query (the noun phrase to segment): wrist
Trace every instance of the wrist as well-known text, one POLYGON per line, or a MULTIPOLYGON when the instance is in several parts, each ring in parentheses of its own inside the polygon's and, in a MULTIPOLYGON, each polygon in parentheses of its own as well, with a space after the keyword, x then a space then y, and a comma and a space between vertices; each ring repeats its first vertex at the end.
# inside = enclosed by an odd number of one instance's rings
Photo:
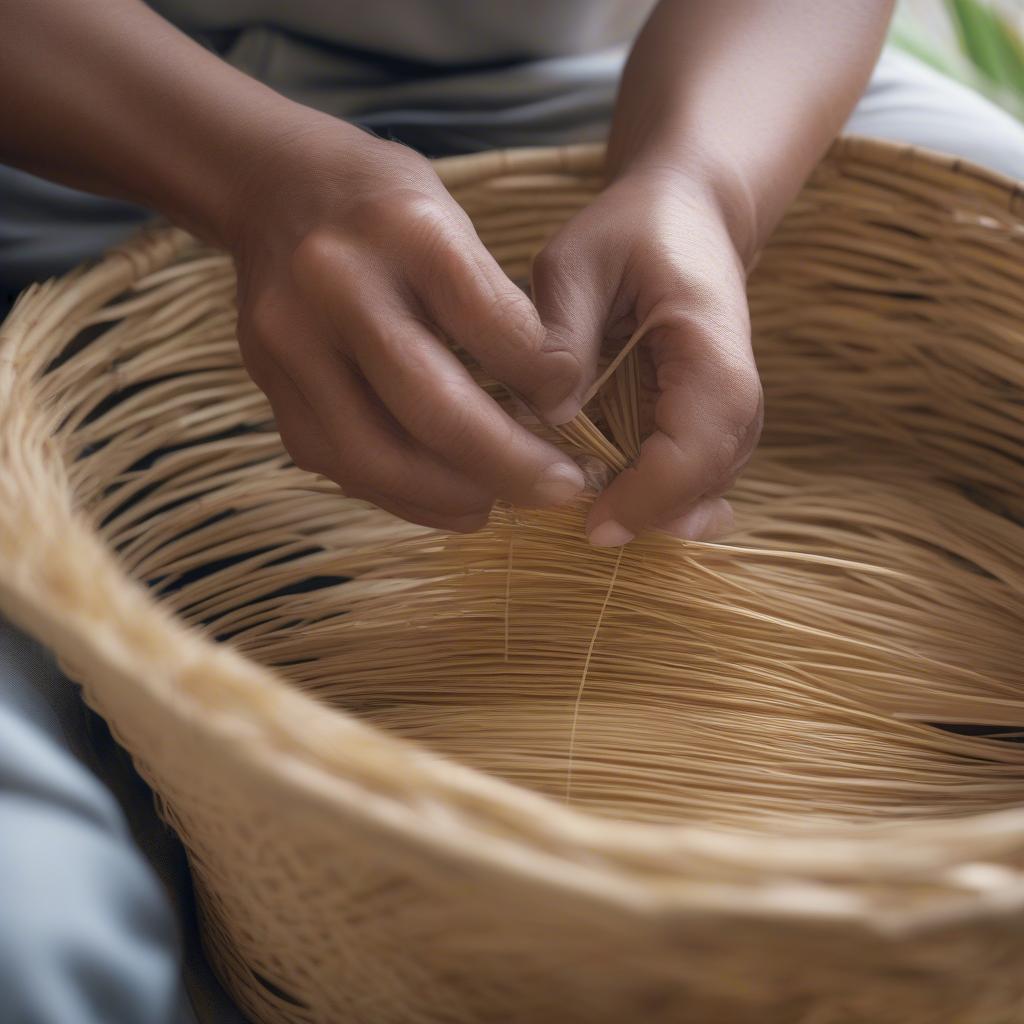
POLYGON ((684 145, 655 146, 635 152, 623 159, 616 151, 612 142, 609 146, 607 173, 610 182, 632 182, 638 187, 658 193, 676 194, 689 205, 697 203, 717 217, 743 264, 749 265, 763 241, 760 234, 760 221, 755 191, 736 165, 725 157, 684 145))
POLYGON ((299 241, 309 232, 327 222, 343 222, 358 197, 392 179, 397 186, 430 164, 408 148, 380 139, 343 120, 297 104, 290 104, 290 109, 272 130, 251 138, 241 159, 234 160, 235 171, 230 180, 229 198, 218 220, 219 243, 236 254, 254 242, 265 247, 270 227, 273 242, 284 248, 299 241))
MULTIPOLYGON (((265 190, 257 187, 279 164, 312 112, 253 81, 251 91, 246 87, 221 111, 211 112, 207 119, 199 119, 183 142, 179 157, 166 163, 150 177, 154 194, 151 205, 182 226, 219 247, 233 252, 245 224, 267 215, 265 190)), ((287 188, 287 174, 278 176, 277 186, 287 188)))

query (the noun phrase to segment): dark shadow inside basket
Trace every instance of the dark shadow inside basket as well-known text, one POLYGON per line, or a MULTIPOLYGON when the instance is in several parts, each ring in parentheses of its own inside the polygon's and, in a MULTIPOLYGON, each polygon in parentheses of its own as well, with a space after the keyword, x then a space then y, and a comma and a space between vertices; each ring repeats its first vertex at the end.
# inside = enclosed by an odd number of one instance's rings
MULTIPOLYGON (((971 814, 1018 804, 1024 789, 1024 713, 1020 699, 1021 559, 999 561, 1000 545, 1020 537, 1021 484, 1000 471, 1017 436, 1003 445, 972 424, 969 451, 948 441, 957 410, 910 353, 895 390, 865 384, 863 368, 874 359, 879 381, 892 379, 893 350, 867 341, 834 343, 822 326, 760 334, 759 352, 772 414, 763 449, 734 495, 741 522, 734 543, 756 554, 740 556, 654 539, 627 548, 617 591, 610 590, 616 555, 592 552, 582 538, 582 510, 563 513, 563 573, 540 593, 529 577, 530 545, 543 554, 553 543, 545 516, 499 510, 482 536, 433 542, 444 555, 412 580, 427 596, 380 597, 380 565, 395 560, 383 579, 402 581, 402 543, 389 517, 344 500, 331 485, 294 468, 283 451, 264 402, 227 346, 191 370, 132 374, 113 363, 92 407, 77 409, 66 422, 80 500, 132 574, 189 623, 277 671, 317 698, 465 763, 597 813, 635 820, 781 827, 971 814), (475 561, 510 542, 521 546, 522 573, 476 572, 475 561), (909 584, 823 563, 820 558, 875 566, 895 557, 909 584), (726 578, 714 616, 691 596, 716 587, 715 576, 726 578), (932 436, 898 436, 901 415, 935 429, 932 436), (369 531, 361 567, 353 572, 352 537, 369 531), (583 597, 598 615, 566 617, 583 597), (823 607, 832 625, 828 636, 818 636, 823 607), (792 550, 818 557, 804 562, 779 555, 792 550), (440 587, 425 587, 434 563, 440 587)), ((977 403, 980 422, 990 427, 993 404, 977 403)))

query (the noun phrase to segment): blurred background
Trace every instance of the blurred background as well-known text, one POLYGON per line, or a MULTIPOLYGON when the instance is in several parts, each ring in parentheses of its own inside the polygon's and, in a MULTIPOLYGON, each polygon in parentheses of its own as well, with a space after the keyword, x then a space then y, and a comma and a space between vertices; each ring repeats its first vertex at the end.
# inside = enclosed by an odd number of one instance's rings
POLYGON ((944 73, 978 90, 1024 121, 1024 0, 900 0, 891 33, 892 43, 944 73))

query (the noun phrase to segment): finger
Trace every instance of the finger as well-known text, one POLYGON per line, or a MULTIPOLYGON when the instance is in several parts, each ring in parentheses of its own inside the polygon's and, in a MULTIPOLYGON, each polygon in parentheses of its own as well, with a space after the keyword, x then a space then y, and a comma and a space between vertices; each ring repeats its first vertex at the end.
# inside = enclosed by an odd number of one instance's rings
POLYGON ((433 452, 412 442, 391 419, 339 355, 311 335, 308 319, 276 309, 273 316, 262 315, 259 330, 272 329, 272 337, 264 336, 259 343, 245 345, 247 368, 270 399, 284 444, 299 466, 332 478, 351 496, 375 498, 419 509, 444 522, 488 514, 494 495, 440 460, 433 452))
POLYGON ((720 346, 700 337, 700 327, 677 320, 658 328, 651 336, 652 353, 662 390, 655 407, 655 432, 644 441, 636 465, 622 472, 599 497, 589 513, 587 528, 592 543, 603 547, 623 544, 649 525, 666 522, 688 513, 701 498, 717 496, 748 459, 761 429, 762 409, 760 383, 751 357, 724 355, 720 346))
MULTIPOLYGON (((334 448, 308 403, 295 387, 293 395, 286 400, 278 399, 278 406, 284 411, 276 416, 279 433, 297 440, 286 445, 296 465, 305 470, 330 478, 338 473, 334 448)), ((345 495, 365 501, 408 522, 448 532, 473 532, 482 528, 488 521, 490 508, 482 505, 477 509, 469 511, 443 511, 409 502, 393 494, 377 491, 364 485, 354 494, 340 484, 345 495)))
POLYGON ((735 524, 733 509, 728 501, 720 497, 701 500, 683 515, 661 524, 658 529, 682 539, 694 541, 709 541, 721 538, 732 530, 735 524))
POLYGON ((555 237, 536 257, 531 268, 531 294, 546 335, 545 343, 549 348, 569 354, 579 366, 578 384, 561 405, 550 409, 546 417, 549 423, 559 424, 570 420, 581 408, 587 391, 596 377, 607 326, 613 317, 613 300, 619 289, 611 266, 583 257, 579 247, 555 237))
POLYGON ((355 357, 377 395, 412 437, 466 475, 512 503, 522 506, 563 505, 578 496, 585 484, 581 470, 567 456, 520 425, 474 382, 467 370, 429 330, 410 320, 378 333, 377 343, 358 347, 355 357))
POLYGON ((357 292, 337 287, 339 281, 357 280, 351 254, 330 240, 316 259, 307 259, 302 275, 315 300, 322 305, 337 336, 347 347, 373 392, 414 441, 436 453, 443 461, 491 492, 521 506, 549 506, 567 503, 581 492, 585 484, 581 471, 569 457, 513 420, 474 380, 454 354, 426 325, 412 318, 391 289, 366 287, 357 292))
POLYGON ((448 247, 417 264, 411 282, 430 320, 450 339, 466 350, 489 374, 506 385, 547 422, 566 422, 579 411, 585 383, 579 354, 546 331, 532 302, 505 274, 476 237, 467 230, 465 238, 455 238, 448 247))
MULTIPOLYGON (((321 421, 299 390, 289 383, 294 392, 285 400, 278 399, 278 404, 284 411, 276 417, 282 435, 298 438, 289 446, 297 465, 337 480, 347 495, 367 501, 405 520, 438 529, 461 532, 475 531, 487 523, 491 502, 474 487, 448 486, 452 482, 444 478, 451 470, 441 466, 443 494, 435 494, 425 474, 418 480, 403 480, 407 491, 395 490, 396 481, 372 470, 364 474, 351 472, 321 425, 321 421), (416 495, 418 501, 405 498, 405 493, 416 495)), ((420 472, 433 461, 431 453, 421 452, 420 472)), ((375 442, 383 448, 390 441, 383 436, 375 442)))
POLYGON ((360 498, 387 512, 408 522, 450 533, 473 533, 486 526, 489 518, 489 511, 474 512, 463 515, 440 514, 433 510, 413 505, 389 495, 377 495, 369 492, 360 498))

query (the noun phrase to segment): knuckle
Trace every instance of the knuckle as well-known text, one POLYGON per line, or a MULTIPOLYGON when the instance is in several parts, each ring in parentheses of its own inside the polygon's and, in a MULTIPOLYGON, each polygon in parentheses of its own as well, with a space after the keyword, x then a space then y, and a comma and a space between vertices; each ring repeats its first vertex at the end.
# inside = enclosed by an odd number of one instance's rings
POLYGON ((403 223, 413 228, 419 225, 430 227, 447 221, 447 212, 438 198, 417 188, 405 188, 394 193, 390 200, 395 215, 403 223))
POLYGON ((277 363, 287 358, 290 348, 288 331, 281 329, 268 329, 259 334, 259 343, 263 351, 277 363))
POLYGON ((535 288, 542 288, 545 284, 562 276, 565 272, 570 262, 569 244, 560 235, 556 235, 546 243, 542 249, 535 255, 532 264, 532 276, 535 288))
POLYGON ((467 406, 462 389, 456 385, 441 382, 436 386, 435 395, 439 407, 443 409, 443 416, 425 416, 423 429, 431 429, 440 449, 463 464, 477 465, 487 458, 487 447, 476 417, 467 406))
POLYGON ((721 390, 722 441, 720 456, 716 461, 720 470, 719 477, 734 475, 738 467, 748 459, 757 444, 763 424, 763 388, 755 366, 747 363, 729 368, 721 390))
POLYGON ((296 280, 320 280, 326 268, 338 263, 343 254, 343 243, 333 230, 321 226, 308 231, 295 247, 291 254, 291 269, 296 280))
POLYGON ((485 322, 481 327, 495 340, 500 339, 519 352, 524 351, 532 353, 540 351, 544 343, 545 333, 534 306, 524 294, 515 288, 499 292, 491 298, 485 322))
POLYGON ((290 352, 289 335, 284 331, 278 331, 267 334, 262 342, 263 349, 278 365, 288 359, 290 352))
MULTIPOLYGON (((366 337, 367 346, 376 351, 386 366, 395 395, 424 395, 431 396, 436 393, 441 383, 435 380, 435 373, 429 356, 417 343, 410 343, 400 324, 396 327, 383 317, 367 326, 366 337)), ((431 412, 429 402, 421 401, 409 404, 408 414, 412 421, 411 426, 429 427, 431 412)))
POLYGON ((273 383, 273 376, 266 360, 262 358, 246 340, 240 331, 239 342, 239 352, 243 367, 251 380, 261 392, 267 395, 273 383))
POLYGON ((661 357, 674 356, 677 362, 681 360, 711 367, 724 360, 738 358, 733 354, 746 345, 748 334, 735 322, 735 318, 711 303, 686 297, 661 304, 652 318, 653 324, 647 338, 661 357))
POLYGON ((450 220, 448 212, 438 198, 419 188, 407 186, 398 186, 369 193, 358 201, 352 215, 353 225, 362 233, 378 236, 382 233, 400 236, 403 249, 435 240, 450 220))
POLYGON ((378 490, 377 483, 372 465, 368 460, 355 453, 350 449, 336 451, 328 475, 341 486, 347 496, 363 500, 371 500, 371 495, 378 490))
POLYGON ((744 363, 740 368, 734 368, 729 377, 726 392, 726 416, 741 437, 756 440, 762 426, 764 401, 762 384, 757 370, 753 365, 744 363))
MULTIPOLYGON (((685 266, 678 268, 670 275, 671 291, 666 297, 676 310, 698 311, 713 316, 718 307, 722 306, 723 283, 720 277, 716 277, 713 267, 695 268, 687 261, 685 266)), ((670 267, 674 261, 674 256, 655 253, 647 258, 652 261, 664 263, 670 267)))
POLYGON ((564 339, 545 329, 531 302, 521 292, 516 295, 502 295, 492 300, 487 324, 481 328, 481 337, 489 351, 496 354, 498 365, 494 368, 527 398, 543 407, 564 400, 580 388, 583 375, 582 361, 574 346, 564 339))
POLYGON ((273 357, 281 356, 287 348, 288 333, 282 308, 283 300, 275 288, 262 288, 248 300, 240 311, 238 323, 238 336, 243 348, 255 347, 273 357))
POLYGON ((571 347, 547 349, 530 390, 536 405, 543 411, 554 411, 556 407, 575 397, 578 401, 583 387, 584 371, 580 355, 571 347))
POLYGON ((310 453, 305 450, 300 446, 288 446, 286 443, 286 449, 294 465, 298 468, 309 473, 321 474, 321 467, 317 459, 310 453))
POLYGON ((289 432, 282 432, 281 437, 282 443, 288 455, 295 466, 304 471, 317 474, 323 474, 324 468, 315 450, 300 439, 295 437, 289 432))
POLYGON ((262 288, 246 299, 239 311, 239 332, 249 335, 263 335, 271 327, 276 317, 277 297, 270 288, 262 288))
POLYGON ((759 435, 763 420, 763 390, 759 374, 749 347, 749 334, 735 317, 677 307, 670 310, 660 319, 655 345, 671 338, 671 349, 666 343, 658 360, 658 386, 664 392, 696 387, 712 399, 716 420, 735 455, 751 450, 759 435), (687 338, 685 346, 677 345, 680 337, 687 338))

